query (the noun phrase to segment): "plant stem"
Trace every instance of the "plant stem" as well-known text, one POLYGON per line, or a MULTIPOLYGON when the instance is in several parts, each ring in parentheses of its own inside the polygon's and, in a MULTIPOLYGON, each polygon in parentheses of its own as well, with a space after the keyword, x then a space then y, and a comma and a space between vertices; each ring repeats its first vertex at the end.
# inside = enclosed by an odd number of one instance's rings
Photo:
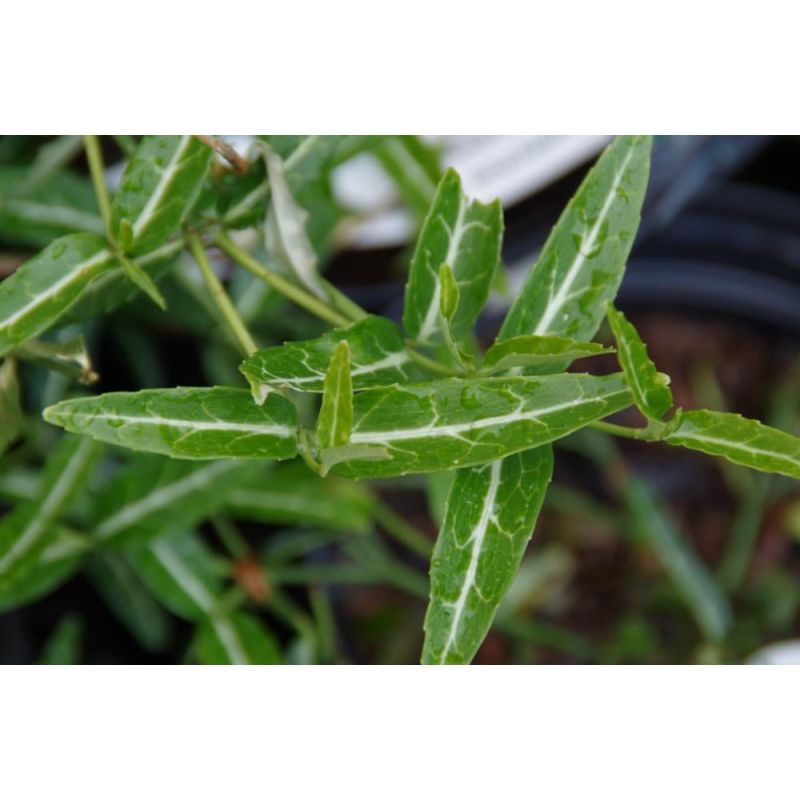
POLYGON ((250 548, 245 540, 231 521, 224 517, 214 516, 211 520, 212 525, 220 540, 234 559, 243 559, 249 554, 250 548))
POLYGON ((85 135, 84 144, 94 189, 101 217, 108 240, 113 241, 111 222, 111 205, 104 177, 104 167, 98 137, 94 135, 85 135))
POLYGON ((631 428, 601 421, 589 423, 588 427, 607 433, 626 438, 642 441, 653 441, 657 439, 652 432, 644 428, 631 428))
POLYGON ((448 377, 453 377, 458 376, 463 377, 463 372, 459 369, 449 367, 435 360, 428 357, 412 348, 410 344, 406 343, 406 350, 411 359, 426 368, 438 374, 448 377))
POLYGON ((190 234, 189 239, 189 245, 193 256, 202 274, 210 294, 229 326, 244 354, 248 356, 257 351, 257 346, 229 298, 223 286, 211 267, 204 249, 197 234, 190 234))
POLYGON ((216 244, 229 256, 250 273, 263 280, 286 297, 310 313, 336 327, 341 327, 349 325, 351 320, 295 284, 268 269, 248 253, 233 242, 227 234, 220 231, 215 237, 216 244))

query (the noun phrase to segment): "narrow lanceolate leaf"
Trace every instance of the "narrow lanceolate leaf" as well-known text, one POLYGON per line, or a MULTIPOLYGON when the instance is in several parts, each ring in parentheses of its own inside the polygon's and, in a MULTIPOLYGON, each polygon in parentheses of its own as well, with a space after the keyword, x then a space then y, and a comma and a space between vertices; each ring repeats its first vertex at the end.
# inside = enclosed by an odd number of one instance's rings
POLYGON ((197 533, 180 532, 176 534, 162 536, 142 547, 133 549, 128 556, 134 568, 156 598, 172 612, 189 620, 203 620, 215 611, 222 588, 222 582, 215 564, 215 556, 197 533))
POLYGON ((350 373, 349 350, 347 342, 342 340, 337 346, 326 375, 321 408, 317 423, 317 443, 322 450, 347 444, 352 429, 353 419, 353 391, 350 373))
POLYGON ((161 532, 194 526, 224 506, 228 492, 241 483, 258 466, 251 463, 232 460, 215 461, 207 464, 198 464, 155 456, 139 456, 119 472, 101 489, 96 498, 90 523, 94 537, 104 544, 121 544, 128 545, 157 537, 161 532))
POLYGON ((601 377, 572 374, 539 377, 522 377, 435 381, 415 386, 370 390, 354 395, 354 423, 350 441, 353 446, 383 448, 386 453, 385 459, 372 461, 355 458, 334 467, 336 473, 355 478, 387 476, 418 472, 430 472, 484 463, 558 439, 596 420, 627 407, 632 402, 630 393, 621 374, 601 377))
POLYGON ((143 268, 133 260, 126 258, 122 258, 121 261, 122 270, 128 280, 140 289, 145 292, 156 305, 164 311, 166 308, 166 301, 153 280, 143 268))
POLYGON ((272 149, 265 145, 264 154, 269 182, 271 197, 266 219, 265 232, 267 250, 273 258, 284 264, 295 276, 299 282, 320 298, 327 299, 327 294, 318 271, 318 257, 306 232, 308 212, 297 203, 290 190, 282 160, 272 149))
POLYGON ((89 385, 96 382, 99 377, 92 367, 92 362, 82 337, 79 336, 65 341, 55 341, 29 340, 13 350, 12 354, 17 358, 39 364, 49 369, 60 372, 76 379, 82 384, 89 385))
POLYGON ((470 330, 487 300, 499 258, 502 239, 502 210, 498 200, 486 206, 463 195, 459 175, 449 169, 442 179, 421 231, 413 258, 405 294, 404 324, 409 337, 422 343, 435 343, 443 341, 440 328, 441 312, 441 283, 438 274, 443 263, 449 267, 458 289, 458 307, 450 322, 454 337, 459 338, 470 330))
POLYGON ((658 371, 648 355, 646 346, 631 323, 626 319, 624 315, 609 304, 607 310, 608 320, 617 343, 618 357, 638 408, 647 417, 655 421, 661 421, 665 413, 671 408, 673 403, 672 394, 668 386, 669 378, 658 371))
POLYGON ((22 503, 0 521, 0 584, 13 579, 33 567, 40 553, 57 535, 56 519, 76 495, 88 479, 98 448, 91 440, 68 436, 64 438, 49 458, 41 477, 36 496, 33 500, 22 503))
POLYGON ((418 217, 422 218, 429 208, 441 176, 438 156, 436 152, 414 135, 375 137, 373 152, 395 183, 404 200, 418 217))
POLYGON ((226 615, 215 614, 200 625, 195 642, 195 651, 200 662, 207 665, 224 664, 242 665, 251 664, 278 664, 282 660, 277 643, 258 618, 241 612, 234 612, 226 615))
POLYGON ((68 430, 131 449, 164 454, 174 458, 197 459, 254 458, 287 459, 297 455, 297 415, 293 404, 278 395, 271 395, 262 407, 256 406, 246 390, 214 387, 148 390, 132 393, 115 393, 64 401, 44 410, 44 419, 68 430))
POLYGON ((63 618, 57 625, 46 641, 41 655, 38 664, 61 665, 73 665, 79 662, 84 627, 82 621, 77 617, 70 614, 63 618))
POLYGON ((18 570, 4 580, 0 580, 0 612, 26 605, 49 593, 66 581, 76 572, 84 558, 87 548, 86 538, 77 536, 73 532, 55 525, 55 532, 46 534, 46 540, 53 542, 46 546, 31 563, 29 568, 18 570))
POLYGON ((350 326, 330 332, 317 339, 287 343, 282 346, 261 350, 244 361, 240 368, 252 386, 254 397, 263 399, 266 387, 286 388, 318 393, 323 391, 326 371, 338 344, 343 341, 349 343, 351 378, 354 390, 400 384, 416 383, 428 380, 433 376, 410 359, 400 331, 390 320, 380 317, 368 317, 350 326))
POLYGON ((363 485, 329 476, 323 479, 314 474, 301 463, 294 462, 266 471, 260 470, 226 493, 226 507, 229 514, 235 518, 270 524, 290 524, 319 526, 327 529, 365 533, 371 529, 370 509, 371 497, 363 485))
POLYGON ((514 337, 497 342, 488 349, 483 361, 483 370, 488 372, 502 371, 519 367, 538 367, 555 365, 566 366, 576 359, 614 352, 612 348, 607 348, 594 342, 581 342, 569 338, 549 335, 545 336, 528 335, 514 337))
POLYGON ((184 219, 200 191, 213 156, 213 150, 192 136, 145 136, 123 174, 121 185, 112 203, 112 227, 116 237, 130 238, 130 246, 125 249, 132 255, 141 255, 157 248, 173 235, 184 219))
POLYGON ((431 597, 425 621, 425 640, 422 656, 423 663, 470 663, 488 632, 498 607, 515 576, 531 535, 552 474, 553 460, 551 446, 544 446, 478 467, 458 471, 449 496, 445 518, 433 555, 431 566, 431 597))
POLYGON ((778 473, 800 480, 800 439, 782 431, 733 413, 700 410, 683 412, 676 427, 663 437, 666 442, 722 457, 731 462, 765 472, 778 473))
POLYGON ((57 240, 36 256, 23 264, 14 274, 0 283, 0 356, 25 341, 42 333, 52 327, 77 299, 90 282, 104 271, 114 266, 115 262, 102 239, 92 234, 73 234, 57 240))
MULTIPOLYGON (((62 318, 62 322, 81 322, 93 319, 130 301, 139 294, 138 288, 129 280, 120 262, 116 261, 115 266, 105 271, 92 281, 81 294, 78 299, 62 318)), ((159 281, 178 260, 182 247, 182 241, 171 241, 157 249, 135 259, 136 264, 155 282, 159 281)))
POLYGON ((626 136, 618 138, 609 146, 588 175, 558 221, 511 308, 498 336, 500 340, 522 335, 559 335, 581 340, 591 340, 602 320, 606 303, 615 297, 638 226, 649 170, 650 136, 626 136))
MULTIPOLYGON (((328 169, 337 146, 343 137, 335 136, 268 136, 263 138, 283 160, 285 172, 290 190, 295 197, 301 196, 309 186, 319 181, 328 169)), ((266 168, 262 158, 252 163, 247 175, 237 181, 235 189, 227 199, 227 206, 223 211, 223 222, 226 228, 239 228, 262 223, 267 210, 267 202, 270 195, 270 187, 266 177, 266 168)))
POLYGON ((646 546, 653 550, 693 614, 705 637, 711 641, 719 641, 726 635, 731 623, 731 611, 723 594, 704 564, 699 560, 667 511, 662 508, 645 483, 632 475, 627 475, 622 488, 622 495, 638 538, 646 546))
POLYGON ((21 432, 23 417, 20 402, 20 392, 16 369, 16 362, 12 359, 7 359, 0 366, 0 456, 21 432))
POLYGON ((172 620, 154 598, 149 589, 125 557, 117 553, 99 551, 87 559, 85 567, 86 573, 110 610, 146 650, 156 652, 163 650, 171 639, 172 620))

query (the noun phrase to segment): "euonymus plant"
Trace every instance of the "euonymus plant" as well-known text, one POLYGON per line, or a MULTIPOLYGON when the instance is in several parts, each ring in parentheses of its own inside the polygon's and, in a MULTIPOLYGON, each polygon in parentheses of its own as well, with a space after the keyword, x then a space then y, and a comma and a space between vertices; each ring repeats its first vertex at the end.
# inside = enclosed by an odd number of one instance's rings
MULTIPOLYGON (((650 138, 620 136, 608 146, 564 211, 515 297, 494 341, 482 352, 473 329, 498 278, 504 220, 499 202, 485 204, 467 197, 454 170, 437 176, 417 141, 408 137, 260 137, 245 160, 217 138, 154 136, 124 145, 131 151, 118 188, 109 198, 98 139, 83 137, 100 217, 88 201, 81 211, 75 203, 32 229, 34 241, 67 229, 0 283, 1 447, 7 448, 23 430, 15 364, 31 360, 92 383, 92 364, 78 339, 42 336, 48 331, 103 315, 143 291, 169 315, 161 278, 190 264, 199 280, 183 280, 184 289, 200 296, 241 354, 237 366, 249 385, 159 388, 88 395, 81 391, 44 409, 44 420, 67 431, 52 449, 40 477, 17 491, 18 502, 0 523, 0 606, 8 608, 49 591, 70 575, 89 552, 110 602, 125 581, 142 580, 171 611, 197 625, 196 659, 212 663, 272 662, 279 657, 273 639, 224 587, 213 556, 193 528, 224 508, 235 516, 272 521, 316 518, 321 527, 360 526, 374 495, 347 481, 445 472, 452 476, 440 531, 431 560, 429 602, 424 625, 423 663, 469 663, 475 656, 520 565, 551 480, 554 442, 587 427, 629 438, 691 448, 755 469, 800 478, 800 439, 732 413, 674 408, 668 377, 658 372, 635 328, 613 304, 635 236, 648 180, 650 138), (322 277, 319 253, 335 219, 325 217, 329 169, 364 148, 375 152, 422 221, 408 271, 402 325, 367 313, 322 277), (248 293, 267 287, 328 325, 322 336, 259 347, 245 313, 246 297, 232 298, 212 262, 222 253, 251 276, 248 293), (103 443, 150 455, 131 455, 111 478, 97 487, 94 466, 104 458, 103 443), (574 370, 572 362, 615 351, 620 371, 602 376, 574 370), (633 429, 606 420, 631 406, 641 411, 642 425, 633 429), (615 350, 592 341, 605 319, 614 335, 615 350), (293 460, 298 465, 267 471, 263 463, 293 460)), ((0 214, 30 220, 38 188, 76 139, 64 136, 8 190, 0 214)), ((286 603, 278 607, 302 631, 300 614, 286 603)), ((222 535, 236 552, 236 537, 223 527, 222 535)))

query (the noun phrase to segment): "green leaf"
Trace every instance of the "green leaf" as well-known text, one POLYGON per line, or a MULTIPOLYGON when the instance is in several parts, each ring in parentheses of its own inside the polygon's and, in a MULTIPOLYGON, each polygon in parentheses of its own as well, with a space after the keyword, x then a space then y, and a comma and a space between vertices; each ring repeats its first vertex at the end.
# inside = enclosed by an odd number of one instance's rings
POLYGON ((4 453, 9 446, 20 434, 23 422, 23 416, 20 403, 20 390, 16 370, 16 363, 13 359, 9 359, 0 364, 0 456, 4 453))
POLYGON ((445 262, 440 266, 439 273, 440 301, 440 313, 443 318, 449 322, 452 320, 458 308, 460 297, 460 293, 458 285, 449 266, 445 262))
POLYGON ((197 533, 180 532, 158 538, 143 547, 132 550, 129 555, 132 564, 153 595, 174 614, 193 621, 201 621, 215 612, 222 589, 222 583, 216 567, 214 554, 197 533))
POLYGON ((420 219, 426 214, 436 192, 436 188, 441 176, 438 154, 416 136, 387 136, 375 137, 374 154, 395 183, 405 201, 420 219))
POLYGON ((86 483, 99 451, 98 445, 90 440, 66 435, 49 457, 41 476, 36 496, 33 500, 21 503, 0 521, 0 584, 13 580, 32 568, 43 549, 55 540, 57 533, 56 520, 86 483))
POLYGON ((12 355, 24 360, 33 362, 52 370, 60 372, 76 379, 82 384, 89 385, 96 382, 99 377, 92 367, 92 363, 82 335, 65 341, 44 341, 36 339, 27 341, 12 351, 12 355))
POLYGON ((667 443, 685 447, 724 458, 729 461, 764 472, 777 473, 800 480, 800 439, 782 431, 732 413, 700 410, 682 412, 676 426, 663 437, 667 443))
POLYGON ((469 380, 449 379, 408 387, 397 386, 370 390, 355 395, 353 431, 350 440, 353 445, 384 447, 389 457, 383 460, 354 459, 335 467, 335 473, 354 478, 375 477, 437 471, 487 462, 558 439, 596 420, 627 407, 632 400, 622 374, 601 377, 571 374, 538 377, 485 378, 469 380))
POLYGON ((146 390, 130 393, 123 392, 63 401, 46 409, 42 415, 48 422, 119 446, 188 459, 255 458, 288 459, 297 455, 297 415, 293 405, 279 395, 271 395, 262 407, 255 406, 247 390, 221 387, 146 390))
POLYGON ((244 361, 240 368, 250 383, 257 400, 263 398, 266 387, 286 388, 309 392, 322 392, 327 368, 339 343, 345 341, 349 344, 352 384, 355 391, 374 387, 422 382, 432 377, 427 371, 413 362, 407 352, 400 330, 387 318, 370 316, 346 328, 334 330, 316 339, 294 342, 259 351, 244 361))
POLYGON ((74 234, 57 240, 36 256, 26 262, 0 284, 0 356, 25 341, 42 333, 54 325, 92 280, 116 263, 101 238, 90 234, 74 234))
POLYGON ((614 350, 592 342, 581 342, 568 338, 556 336, 519 336, 495 342, 484 355, 483 370, 489 372, 501 371, 521 367, 535 367, 557 365, 566 367, 576 359, 614 352, 614 350))
POLYGON ((130 255, 140 255, 150 252, 166 242, 176 231, 193 205, 200 191, 213 156, 213 150, 192 136, 145 136, 123 174, 121 185, 112 202, 112 227, 115 237, 119 237, 128 222, 133 239, 128 250, 130 255))
MULTIPOLYGON (((27 245, 39 248, 46 246, 56 238, 71 233, 85 232, 100 235, 104 234, 102 221, 97 213, 94 193, 90 181, 84 177, 65 172, 50 176, 39 185, 36 179, 29 190, 26 185, 33 174, 34 168, 0 167, 0 237, 9 244, 27 245)), ((77 136, 79 146, 82 140, 77 136)))
POLYGON ((227 492, 226 506, 232 517, 269 524, 311 525, 328 529, 366 533, 371 529, 370 506, 371 498, 367 490, 360 484, 330 476, 322 479, 308 470, 303 463, 293 462, 273 469, 265 473, 259 472, 227 492))
POLYGON ((169 644, 172 637, 172 620, 155 600, 147 587, 124 556, 114 553, 96 553, 86 561, 86 572, 95 588, 111 611, 128 630, 142 647, 151 652, 162 652, 169 644))
POLYGON ((166 531, 194 526, 224 506, 228 492, 241 483, 257 467, 251 462, 238 462, 233 460, 215 461, 207 464, 173 460, 159 456, 138 456, 116 474, 102 489, 96 497, 90 522, 95 538, 104 544, 127 545, 155 537, 166 531))
POLYGON ((279 648, 271 634, 267 631, 258 618, 241 612, 237 612, 226 615, 215 614, 199 626, 195 643, 195 648, 199 661, 204 664, 278 664, 281 660, 279 648))
POLYGON ((522 335, 560 335, 583 341, 593 338, 602 320, 606 303, 614 298, 622 278, 627 258, 637 230, 649 172, 650 136, 623 136, 615 139, 591 170, 552 231, 509 312, 498 336, 499 341, 522 335))
POLYGON ((672 394, 668 386, 669 378, 658 372, 655 366, 648 356, 647 349, 633 325, 624 316, 609 303, 607 310, 608 320, 617 343, 618 357, 638 408, 647 417, 657 422, 661 421, 673 404, 672 394))
POLYGON ((12 192, 14 197, 26 197, 31 195, 76 157, 83 148, 82 137, 77 135, 70 135, 57 137, 38 148, 36 156, 30 167, 26 169, 26 174, 12 192))
POLYGON ((47 546, 27 569, 15 572, 13 577, 6 581, 0 581, 0 613, 26 605, 52 592, 59 586, 71 578, 81 564, 87 547, 85 538, 57 526, 54 534, 47 534, 47 540, 54 539, 53 543, 47 546))
POLYGON ((422 663, 469 663, 485 638, 500 603, 514 579, 535 525, 553 470, 552 447, 544 446, 489 463, 482 467, 458 471, 449 496, 445 518, 432 558, 430 602, 425 620, 425 640, 422 656, 422 663))
MULTIPOLYGON (((343 137, 335 136, 265 136, 264 139, 282 159, 290 191, 296 197, 300 197, 312 186, 320 181, 327 171, 337 146, 343 137)), ((248 175, 237 180, 234 190, 225 200, 227 206, 223 211, 223 224, 228 228, 241 228, 263 223, 266 214, 270 188, 266 178, 266 169, 263 159, 252 162, 248 175)))
POLYGON ((337 346, 326 375, 321 408, 317 422, 317 441, 320 448, 324 449, 347 445, 352 428, 353 420, 353 392, 350 372, 349 349, 347 341, 341 341, 337 346))
POLYGON ((727 601, 705 566, 696 556, 666 509, 662 508, 646 484, 634 475, 627 474, 621 488, 621 494, 629 513, 637 536, 643 543, 654 551, 695 617, 707 640, 714 642, 723 639, 730 628, 732 617, 727 601))
POLYGON ((73 665, 79 663, 80 653, 84 631, 83 622, 76 616, 69 614, 61 619, 53 632, 46 641, 38 663, 53 665, 73 665))
MULTIPOLYGON (((113 267, 103 272, 88 285, 74 304, 62 318, 61 322, 84 322, 105 314, 128 302, 139 295, 139 290, 129 279, 118 260, 113 267)), ((178 261, 182 248, 182 241, 172 241, 153 251, 135 259, 135 263, 155 282, 160 281, 178 261)))
POLYGON ((154 303, 163 311, 167 306, 166 301, 153 280, 143 268, 133 260, 124 257, 120 260, 125 277, 132 283, 147 294, 154 303))
POLYGON ((282 159, 268 146, 264 144, 263 149, 268 176, 271 196, 265 226, 265 237, 267 250, 270 256, 286 266, 300 283, 321 299, 328 300, 328 294, 323 285, 318 270, 318 258, 305 229, 309 213, 296 202, 289 187, 282 159))
POLYGON ((457 284, 459 298, 458 307, 450 322, 455 339, 459 339, 470 330, 487 300, 499 258, 503 227, 501 206, 498 200, 486 206, 463 195, 459 176, 454 170, 448 170, 442 179, 421 231, 413 257, 406 291, 403 322, 409 337, 422 343, 435 343, 443 341, 440 328, 441 296, 440 268, 444 263, 449 267, 457 284))

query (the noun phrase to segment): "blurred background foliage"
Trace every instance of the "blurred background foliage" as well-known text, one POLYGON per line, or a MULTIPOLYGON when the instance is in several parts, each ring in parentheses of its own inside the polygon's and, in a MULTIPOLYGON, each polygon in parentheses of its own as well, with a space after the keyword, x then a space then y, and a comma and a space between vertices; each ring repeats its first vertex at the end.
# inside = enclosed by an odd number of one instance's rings
MULTIPOLYGON (((300 465, 200 464, 105 449, 93 458, 84 488, 52 525, 57 529, 33 570, 0 586, 0 663, 213 663, 242 660, 260 663, 412 663, 418 661, 427 593, 427 565, 447 489, 447 475, 361 483, 317 478, 300 465), (226 647, 232 631, 245 653, 226 647)), ((525 562, 476 661, 486 663, 671 663, 742 662, 771 642, 800 638, 800 494, 797 484, 663 445, 616 441, 586 431, 561 442, 556 475, 525 562)), ((672 375, 676 404, 738 411, 800 435, 800 177, 794 167, 799 144, 792 138, 746 137, 657 137, 643 223, 619 298, 660 369, 672 375)), ((236 349, 189 256, 166 259, 157 274, 169 310, 164 314, 128 283, 88 293, 70 311, 68 323, 0 366, 0 515, 36 500, 40 471, 58 458, 59 432, 40 421, 40 409, 93 383, 103 392, 178 385, 243 385, 236 349)), ((469 158, 464 178, 482 171, 521 176, 531 163, 480 159, 481 137, 426 138, 338 136, 327 169, 292 188, 310 216, 309 230, 330 281, 368 310, 399 320, 412 235, 427 208, 443 164, 469 158)), ((80 137, 0 137, 0 278, 59 235, 102 230, 80 137)), ((567 142, 581 137, 498 137, 513 140, 506 153, 538 150, 539 172, 503 198, 506 204, 505 271, 478 331, 484 343, 493 339, 506 304, 602 142, 567 142), (555 149, 571 147, 573 156, 556 159, 555 149)), ((324 327, 218 253, 212 253, 239 311, 262 346, 319 335, 324 327)), ((192 224, 202 228, 264 179, 254 168, 242 179, 218 163, 192 214, 192 224)), ((102 137, 108 181, 113 188, 138 137, 102 137)), ((238 242, 255 252, 261 248, 258 219, 245 219, 238 242)), ((279 153, 297 137, 270 137, 279 153)))

